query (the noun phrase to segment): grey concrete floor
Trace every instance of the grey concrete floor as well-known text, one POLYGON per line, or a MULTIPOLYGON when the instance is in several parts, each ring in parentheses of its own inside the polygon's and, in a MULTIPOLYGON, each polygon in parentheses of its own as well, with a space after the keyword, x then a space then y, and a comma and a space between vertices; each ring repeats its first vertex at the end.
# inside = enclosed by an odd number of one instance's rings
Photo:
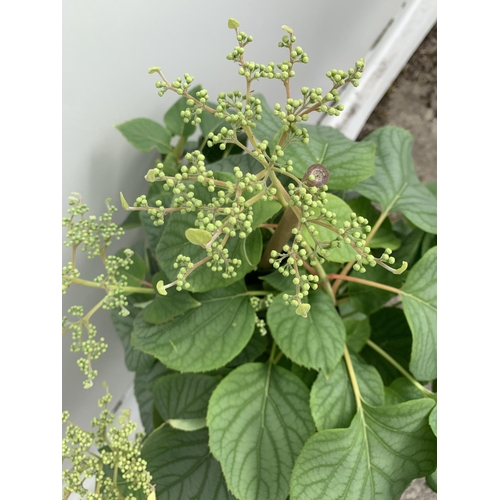
MULTIPOLYGON (((418 176, 422 182, 434 182, 437 178, 437 30, 437 24, 427 36, 379 104, 373 112, 360 134, 359 139, 361 139, 372 131, 381 126, 392 125, 404 128, 411 132, 414 138, 413 157, 418 176)), ((414 480, 400 500, 437 500, 437 495, 426 485, 425 478, 414 480)))

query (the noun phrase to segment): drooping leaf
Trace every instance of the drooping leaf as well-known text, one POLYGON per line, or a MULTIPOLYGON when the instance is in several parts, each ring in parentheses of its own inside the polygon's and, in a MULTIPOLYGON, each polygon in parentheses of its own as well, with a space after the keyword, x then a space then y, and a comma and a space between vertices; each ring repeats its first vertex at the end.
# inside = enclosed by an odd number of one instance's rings
POLYGON ((183 373, 163 376, 157 380, 153 388, 154 403, 163 419, 165 421, 172 419, 196 419, 205 418, 209 399, 213 391, 223 377, 196 373, 183 373))
POLYGON ((390 406, 371 407, 363 402, 348 429, 330 429, 321 431, 308 440, 297 460, 292 475, 290 489, 290 500, 331 500, 338 499, 375 500, 399 500, 401 495, 412 480, 430 473, 436 468, 436 439, 428 424, 428 416, 435 403, 427 398, 390 406))
POLYGON ((191 432, 187 432, 163 425, 152 433, 144 442, 141 454, 148 464, 148 471, 153 475, 152 483, 156 485, 156 500, 204 499, 217 500, 235 500, 234 496, 229 493, 219 464, 211 454, 208 445, 208 432, 206 428, 191 432))
POLYGON ((371 332, 369 320, 367 316, 361 313, 355 313, 355 314, 343 320, 346 330, 346 342, 349 348, 354 352, 359 352, 363 348, 370 336, 370 332, 371 332))
POLYGON ((330 179, 328 183, 329 190, 343 190, 351 188, 361 181, 373 175, 375 171, 375 145, 370 142, 355 142, 345 137, 339 130, 326 126, 307 126, 310 140, 306 147, 301 142, 292 144, 285 150, 286 156, 293 159, 294 174, 301 179, 309 166, 318 163, 322 164, 330 171, 330 179))
MULTIPOLYGON (((395 250, 399 248, 401 244, 401 241, 393 231, 391 221, 386 217, 370 242, 370 248, 390 248, 391 250, 395 250)), ((370 225, 374 226, 381 214, 372 204, 368 198, 360 196, 361 197, 354 198, 348 201, 348 204, 355 213, 368 219, 370 225)))
MULTIPOLYGON (((403 368, 408 369, 411 352, 412 336, 405 315, 402 310, 395 308, 384 308, 369 317, 370 321, 371 333, 370 340, 380 347, 399 363, 403 368)), ((382 377, 385 385, 390 385, 393 380, 400 377, 401 373, 390 363, 368 345, 363 348, 360 354, 365 361, 376 368, 382 377)))
POLYGON ((154 121, 146 118, 137 118, 115 126, 134 147, 140 151, 144 152, 148 152, 155 148, 162 154, 168 153, 171 149, 170 143, 171 139, 171 134, 166 128, 154 121))
POLYGON ((313 292, 308 297, 311 308, 306 319, 294 313, 292 307, 286 305, 281 295, 274 299, 267 313, 267 320, 272 336, 283 353, 294 362, 305 367, 320 370, 327 374, 331 372, 342 357, 345 340, 345 326, 328 296, 322 292, 313 292))
MULTIPOLYGON (((311 389, 310 402, 311 412, 318 430, 338 428, 345 428, 349 426, 356 412, 356 404, 351 381, 344 360, 335 367, 331 375, 327 378, 320 372, 311 389)), ((382 405, 384 401, 384 391, 382 379, 375 368, 352 355, 351 358, 356 379, 362 396, 365 401, 373 405, 382 405)))
POLYGON ((298 377, 283 368, 271 364, 253 363, 238 367, 221 382, 212 395, 209 405, 207 419, 210 437, 210 449, 221 464, 228 486, 239 500, 271 499, 276 500, 284 500, 288 494, 290 474, 295 460, 305 442, 314 433, 314 425, 308 406, 308 390, 298 377))
POLYGON ((145 430, 149 434, 156 428, 154 414, 158 414, 157 410, 154 408, 153 393, 153 387, 157 379, 165 375, 174 373, 174 371, 167 368, 161 363, 156 360, 150 370, 140 374, 136 373, 134 380, 134 394, 138 404, 141 417, 141 421, 145 430))
MULTIPOLYGON (((185 123, 183 117, 179 114, 187 108, 188 108, 185 97, 180 97, 164 115, 164 122, 171 135, 183 136, 187 138, 195 132, 196 127, 190 123, 185 123)), ((189 89, 189 93, 194 96, 197 91, 201 90, 201 86, 196 86, 195 88, 189 89)))
POLYGON ((245 293, 246 289, 242 281, 228 287, 194 295, 194 299, 198 301, 201 305, 184 313, 166 324, 152 325, 146 322, 140 313, 134 324, 132 342, 135 347, 153 355, 169 367, 180 371, 199 372, 220 368, 236 357, 248 343, 254 330, 255 320, 254 312, 245 293))
POLYGON ((355 188, 359 193, 373 201, 380 203, 384 210, 390 209, 390 212, 400 212, 409 220, 418 227, 429 233, 437 233, 436 199, 428 189, 420 183, 415 171, 411 153, 413 138, 409 132, 398 127, 387 126, 378 129, 366 137, 362 142, 376 145, 375 162, 376 166, 374 175, 358 184, 355 188))
POLYGON ((417 379, 426 381, 435 379, 437 375, 437 253, 437 247, 432 247, 409 272, 406 282, 401 291, 401 297, 405 314, 413 336, 412 352, 410 364, 410 370, 417 379))

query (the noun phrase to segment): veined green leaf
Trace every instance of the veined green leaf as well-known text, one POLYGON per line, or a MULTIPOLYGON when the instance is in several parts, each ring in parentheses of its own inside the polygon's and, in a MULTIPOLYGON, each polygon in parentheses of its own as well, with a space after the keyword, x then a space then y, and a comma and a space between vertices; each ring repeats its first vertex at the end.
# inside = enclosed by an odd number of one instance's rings
POLYGON ((134 380, 134 394, 138 403, 142 424, 147 434, 151 433, 155 427, 155 421, 154 414, 158 414, 157 410, 154 408, 153 393, 153 388, 156 380, 164 375, 175 373, 163 365, 163 364, 156 360, 150 370, 140 374, 136 373, 134 380))
MULTIPOLYGON (((310 402, 311 412, 318 430, 338 428, 345 428, 349 426, 356 412, 356 404, 351 382, 345 363, 341 361, 335 368, 331 375, 327 379, 321 372, 318 376, 311 389, 310 402)), ((376 406, 384 404, 384 389, 382 380, 376 369, 351 354, 352 364, 362 397, 368 403, 376 406)))
POLYGON ((255 329, 253 334, 249 342, 238 356, 229 362, 227 366, 231 368, 236 367, 245 363, 251 362, 258 358, 262 354, 263 354, 269 344, 270 340, 270 336, 268 335, 263 336, 258 329, 255 329))
POLYGON ((174 419, 196 419, 205 418, 209 399, 213 391, 223 377, 196 373, 183 373, 163 376, 157 380, 153 388, 154 403, 158 410, 164 421, 174 419))
POLYGON ((246 154, 240 154, 236 155, 231 155, 209 165, 209 169, 215 172, 225 172, 233 174, 235 166, 238 166, 243 173, 248 173, 257 174, 263 170, 263 165, 250 155, 246 154))
POLYGON ((136 348, 153 355, 169 367, 180 371, 199 372, 220 368, 236 357, 248 343, 254 330, 255 314, 250 304, 243 281, 225 288, 217 289, 201 294, 195 294, 194 297, 201 305, 184 313, 166 324, 156 325, 148 324, 140 313, 135 321, 132 342, 136 348))
POLYGON ((308 297, 311 308, 306 319, 293 313, 292 307, 286 305, 281 295, 274 299, 267 313, 267 321, 273 337, 279 347, 288 358, 300 365, 317 370, 321 370, 328 375, 335 367, 342 357, 345 340, 345 327, 337 311, 326 294, 322 292, 313 292, 308 297))
POLYGON ((141 452, 142 457, 147 461, 149 471, 152 475, 152 481, 156 486, 156 499, 163 500, 197 499, 224 500, 235 500, 234 496, 229 493, 219 464, 210 453, 208 446, 208 429, 202 429, 191 432, 187 432, 163 425, 152 433, 144 442, 141 452))
MULTIPOLYGON (((143 317, 148 323, 157 324, 165 323, 189 310, 200 306, 199 302, 193 298, 189 292, 172 290, 166 296, 156 295, 150 304, 143 309, 142 314, 143 317)), ((166 280, 165 273, 162 271, 153 277, 153 286, 156 287, 157 280, 166 280)))
MULTIPOLYGON (((351 220, 350 215, 352 211, 348 204, 335 195, 327 194, 322 206, 326 209, 335 213, 338 226, 342 226, 343 222, 351 220)), ((356 257, 357 253, 351 246, 340 240, 340 247, 328 250, 324 258, 329 261, 342 263, 351 261, 356 257)), ((313 223, 314 227, 318 234, 315 238, 318 242, 329 242, 337 239, 337 233, 325 227, 313 223)), ((309 245, 314 248, 314 240, 305 226, 302 228, 302 234, 309 245)))
POLYGON ((137 118, 115 126, 134 147, 140 151, 144 152, 148 152, 155 148, 162 154, 168 153, 171 149, 170 143, 171 135, 167 129, 156 122, 146 118, 137 118))
POLYGON ((437 233, 436 199, 428 189, 420 183, 416 174, 411 153, 413 138, 409 132, 400 128, 388 126, 377 129, 366 137, 362 142, 376 144, 375 169, 375 174, 357 185, 354 189, 371 200, 380 203, 383 209, 392 212, 400 212, 409 220, 418 227, 429 233, 437 233))
POLYGON ((405 314, 413 336, 412 353, 410 363, 410 370, 417 379, 425 381, 434 380, 437 376, 437 251, 437 247, 432 247, 409 272, 406 282, 401 291, 401 297, 405 314))
POLYGON ((286 156, 293 159, 294 174, 301 179, 309 166, 318 163, 322 164, 330 171, 330 179, 328 183, 329 190, 343 190, 351 188, 361 181, 373 175, 375 171, 375 145, 370 142, 355 142, 344 136, 339 130, 326 126, 316 126, 306 125, 309 135, 309 144, 306 146, 299 142, 291 144, 285 151, 286 156))
POLYGON ((436 439, 428 424, 428 416, 435 403, 428 399, 422 399, 391 406, 373 407, 363 403, 348 429, 332 429, 320 431, 306 443, 297 460, 292 475, 290 489, 290 500, 336 500, 340 499, 373 500, 399 500, 402 493, 413 479, 424 476, 434 471, 436 467, 436 439))
POLYGON ((214 392, 210 400, 207 419, 210 437, 210 449, 221 464, 228 486, 239 500, 271 499, 276 500, 284 500, 288 494, 290 474, 295 460, 305 442, 314 433, 314 426, 308 405, 308 389, 299 378, 283 368, 271 364, 253 363, 238 367, 221 382, 214 392))

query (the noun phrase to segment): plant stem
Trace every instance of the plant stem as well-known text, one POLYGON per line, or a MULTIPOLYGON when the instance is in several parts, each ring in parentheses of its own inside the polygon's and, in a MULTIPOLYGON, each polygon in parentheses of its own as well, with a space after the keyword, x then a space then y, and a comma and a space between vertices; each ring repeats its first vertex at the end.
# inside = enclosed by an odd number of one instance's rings
POLYGON ((379 354, 390 363, 408 379, 417 389, 423 393, 425 397, 429 397, 436 400, 436 395, 427 389, 422 385, 406 370, 393 358, 385 351, 371 340, 367 340, 367 345, 369 346, 379 354))
POLYGON ((357 407, 359 409, 361 409, 361 400, 362 398, 355 374, 354 370, 348 349, 346 345, 344 345, 344 357, 348 371, 351 381, 356 401, 357 407))
MULTIPOLYGON (((118 288, 117 286, 113 285, 106 287, 102 284, 91 281, 78 278, 73 278, 70 284, 77 284, 90 287, 103 289, 104 290, 112 290, 118 288)), ((154 294, 157 292, 153 288, 133 287, 128 287, 128 286, 121 289, 126 293, 137 293, 154 294)), ((148 283, 149 287, 151 285, 148 283)))
MULTIPOLYGON (((336 279, 336 282, 347 281, 355 282, 361 284, 381 289, 397 294, 405 294, 400 289, 372 281, 345 275, 333 273, 327 276, 330 279, 336 279)), ((332 291, 333 293, 333 286, 332 291)))

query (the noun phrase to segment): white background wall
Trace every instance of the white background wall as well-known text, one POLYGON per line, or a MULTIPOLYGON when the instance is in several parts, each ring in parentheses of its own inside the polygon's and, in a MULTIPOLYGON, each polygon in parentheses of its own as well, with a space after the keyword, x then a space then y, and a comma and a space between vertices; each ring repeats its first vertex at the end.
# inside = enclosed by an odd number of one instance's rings
MULTIPOLYGON (((219 91, 242 89, 242 78, 237 75, 237 66, 224 58, 235 46, 234 32, 227 28, 227 18, 233 17, 240 21, 242 30, 254 36, 254 42, 247 47, 246 59, 262 63, 283 61, 287 54, 276 46, 284 33, 280 28, 284 23, 294 28, 299 43, 309 55, 309 65, 297 67, 297 75, 292 81, 296 94, 302 85, 326 88, 325 72, 331 68, 348 69, 360 57, 365 56, 390 19, 401 12, 403 0, 318 0, 313 2, 256 0, 249 2, 231 0, 178 2, 151 0, 132 1, 100 0, 74 0, 63 3, 63 149, 62 204, 65 213, 67 198, 73 190, 80 192, 95 214, 104 211, 104 200, 110 196, 119 207, 119 191, 123 191, 129 201, 148 190, 143 175, 154 162, 155 155, 136 152, 113 126, 133 118, 146 117, 162 122, 163 114, 177 98, 172 93, 159 98, 154 84, 157 78, 147 73, 149 66, 161 66, 167 78, 172 80, 188 72, 215 97, 219 91)), ((111 347, 96 365, 100 373, 94 388, 85 392, 82 387, 83 378, 76 365, 77 356, 69 353, 70 338, 63 338, 63 409, 68 409, 76 423, 86 426, 97 412, 97 398, 102 395, 101 381, 106 380, 116 398, 120 397, 133 379, 123 364, 123 351, 106 312, 101 312, 95 317, 99 335, 104 335, 111 347)), ((103 296, 97 290, 74 289, 63 298, 63 314, 71 304, 83 304, 87 310, 103 296)), ((268 96, 268 101, 283 103, 282 85, 277 81, 256 82, 254 89, 268 96)), ((97 262, 87 262, 84 257, 77 264, 84 278, 101 272, 97 262)), ((69 252, 63 248, 63 264, 70 260, 69 252)), ((117 221, 126 215, 120 210, 117 221)))

